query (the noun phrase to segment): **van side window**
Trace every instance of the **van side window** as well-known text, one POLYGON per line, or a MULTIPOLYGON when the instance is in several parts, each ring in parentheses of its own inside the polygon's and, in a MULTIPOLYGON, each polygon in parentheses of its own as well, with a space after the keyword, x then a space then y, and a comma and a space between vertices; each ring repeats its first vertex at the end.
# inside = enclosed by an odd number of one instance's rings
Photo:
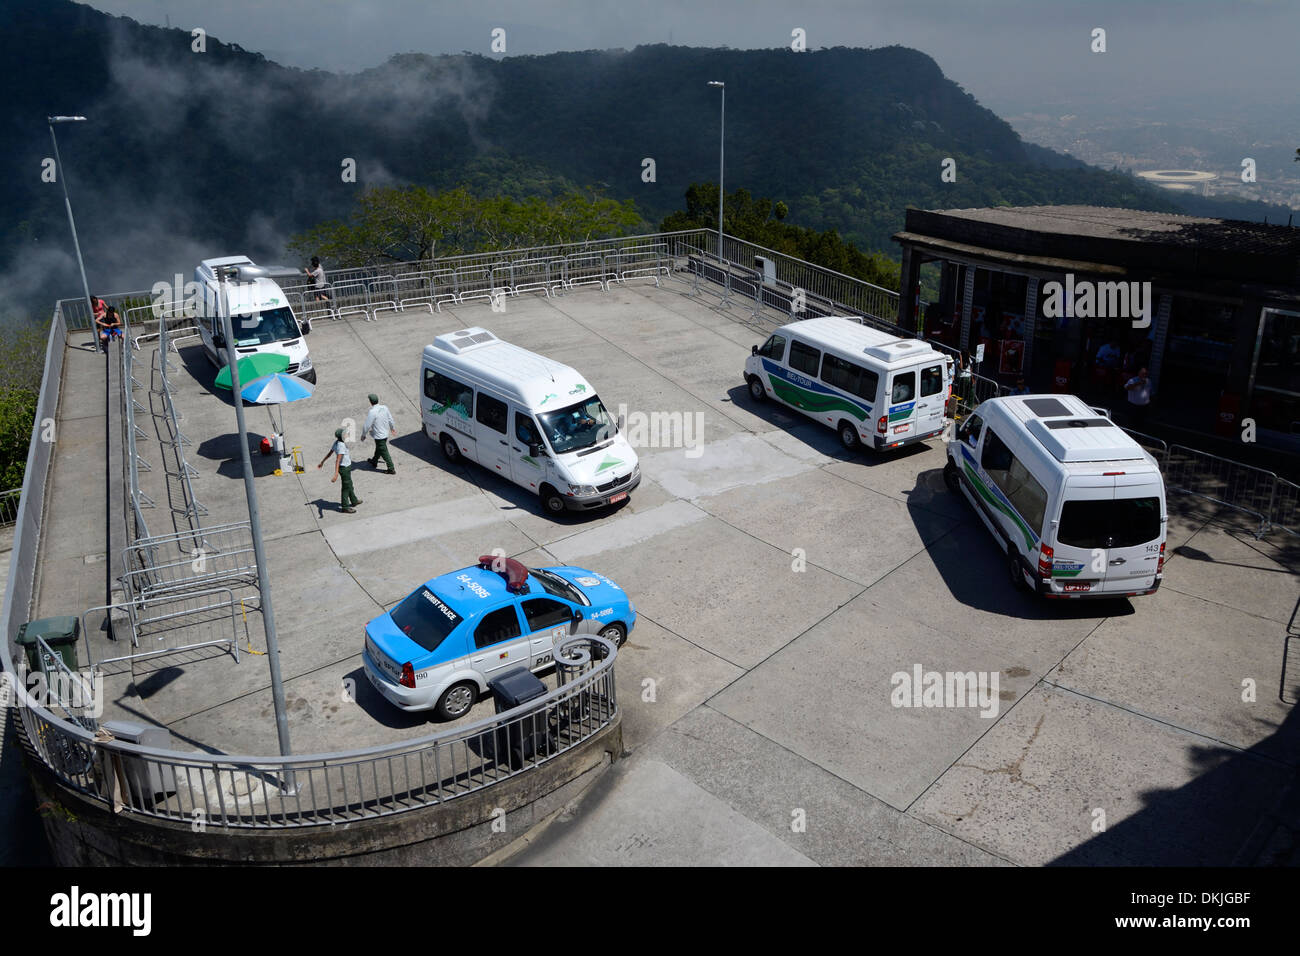
POLYGON ((476 628, 474 636, 476 648, 483 648, 504 641, 519 637, 521 633, 515 605, 511 604, 486 614, 476 628))
POLYGON ((774 334, 770 337, 759 350, 759 355, 765 357, 778 361, 784 358, 786 339, 782 336, 774 334))
POLYGON ((530 417, 522 413, 516 412, 516 439, 526 445, 540 444, 541 441, 533 421, 530 417))
POLYGON ((922 369, 920 397, 925 397, 939 393, 943 390, 944 384, 943 368, 940 364, 922 369))
POLYGON ((424 383, 424 395, 440 407, 433 410, 438 413, 444 409, 453 411, 467 419, 472 416, 473 394, 471 387, 426 368, 424 383))
POLYGON ((486 394, 480 392, 476 417, 477 421, 504 435, 507 430, 508 413, 506 404, 486 394))
POLYGON ((821 357, 820 351, 795 340, 791 340, 789 363, 790 367, 811 377, 817 375, 821 357))
POLYGON ((973 447, 977 445, 982 431, 983 423, 979 416, 971 413, 963 422, 957 432, 958 439, 973 447))
POLYGON ((821 379, 828 384, 868 400, 874 402, 878 385, 878 377, 875 372, 828 353, 823 357, 821 379))
POLYGON ((981 462, 984 470, 993 482, 1005 495, 1019 514, 1036 534, 1041 533, 1048 495, 1045 490, 991 428, 985 439, 981 462))
POLYGON ((916 376, 914 370, 903 373, 896 374, 893 383, 891 399, 891 403, 897 403, 911 401, 915 396, 915 386, 916 376))

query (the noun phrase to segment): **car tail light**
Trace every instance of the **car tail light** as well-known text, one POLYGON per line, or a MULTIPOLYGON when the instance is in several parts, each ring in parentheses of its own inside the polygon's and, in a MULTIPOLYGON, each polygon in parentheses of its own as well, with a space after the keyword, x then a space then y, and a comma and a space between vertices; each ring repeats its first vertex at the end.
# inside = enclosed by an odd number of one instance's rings
POLYGON ((1160 547, 1159 555, 1156 573, 1157 577, 1162 574, 1164 558, 1165 556, 1165 542, 1162 541, 1160 547))
POLYGON ((877 426, 877 432, 883 435, 887 433, 888 427, 888 416, 882 416, 878 419, 877 426))
POLYGON ((1052 574, 1054 550, 1043 543, 1040 547, 1040 553, 1038 563, 1038 571, 1040 579, 1045 581, 1049 579, 1052 574))
POLYGON ((412 664, 407 662, 402 665, 402 673, 399 683, 403 686, 410 688, 415 688, 416 684, 415 679, 415 673, 412 664))

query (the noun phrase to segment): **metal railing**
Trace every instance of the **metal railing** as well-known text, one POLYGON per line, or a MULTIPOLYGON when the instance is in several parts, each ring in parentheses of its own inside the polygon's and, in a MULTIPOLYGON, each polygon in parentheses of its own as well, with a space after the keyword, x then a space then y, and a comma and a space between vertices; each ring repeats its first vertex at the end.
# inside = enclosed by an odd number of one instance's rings
POLYGON ((227 646, 238 664, 240 657, 240 616, 244 611, 243 604, 231 588, 224 587, 153 595, 117 604, 92 607, 82 613, 82 633, 91 635, 92 618, 117 613, 130 619, 131 651, 95 659, 91 651, 91 641, 86 641, 88 664, 92 674, 111 664, 213 646, 227 646))
POLYGON ((67 786, 114 808, 152 817, 225 828, 283 828, 340 824, 394 815, 446 803, 538 767, 580 745, 609 726, 618 717, 614 672, 617 648, 599 637, 572 638, 560 648, 560 685, 537 700, 469 724, 405 741, 351 751, 286 757, 212 755, 176 752, 99 738, 38 708, 22 707, 20 730, 28 745, 67 786), (602 646, 594 661, 591 646, 602 646))
POLYGON ((257 586, 257 568, 250 523, 243 521, 138 539, 123 550, 123 580, 129 600, 148 600, 169 592, 205 590, 216 585, 257 586))
POLYGON ((22 488, 0 491, 0 528, 8 527, 14 524, 17 518, 22 488))

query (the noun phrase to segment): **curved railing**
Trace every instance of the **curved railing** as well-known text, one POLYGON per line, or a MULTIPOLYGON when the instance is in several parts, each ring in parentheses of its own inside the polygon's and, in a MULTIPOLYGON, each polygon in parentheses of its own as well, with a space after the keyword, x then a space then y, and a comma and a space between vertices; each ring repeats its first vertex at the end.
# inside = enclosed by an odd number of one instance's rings
MULTIPOLYGON (((66 786, 113 809, 203 827, 264 829, 332 825, 388 816, 446 803, 548 763, 612 725, 618 714, 614 678, 615 646, 601 637, 570 637, 558 652, 560 685, 540 698, 469 724, 395 743, 342 752, 280 757, 185 753, 115 740, 102 731, 97 735, 52 714, 29 699, 20 705, 20 733, 28 749, 66 786)), ((6 670, 12 664, 4 647, 6 670)))

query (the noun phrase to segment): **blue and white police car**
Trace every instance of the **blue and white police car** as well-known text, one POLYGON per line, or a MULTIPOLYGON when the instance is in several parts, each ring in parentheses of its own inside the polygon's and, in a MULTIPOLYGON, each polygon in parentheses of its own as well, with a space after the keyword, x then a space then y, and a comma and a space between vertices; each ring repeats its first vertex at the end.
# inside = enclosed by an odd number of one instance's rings
POLYGON ((553 665, 556 647, 573 634, 596 634, 621 647, 635 623, 636 609, 624 591, 609 578, 585 569, 567 566, 529 569, 517 560, 490 556, 480 557, 478 565, 441 575, 424 583, 387 612, 366 623, 363 659, 365 673, 375 688, 392 704, 406 711, 434 710, 441 720, 456 719, 470 710, 495 676, 523 665, 537 672, 553 665))

